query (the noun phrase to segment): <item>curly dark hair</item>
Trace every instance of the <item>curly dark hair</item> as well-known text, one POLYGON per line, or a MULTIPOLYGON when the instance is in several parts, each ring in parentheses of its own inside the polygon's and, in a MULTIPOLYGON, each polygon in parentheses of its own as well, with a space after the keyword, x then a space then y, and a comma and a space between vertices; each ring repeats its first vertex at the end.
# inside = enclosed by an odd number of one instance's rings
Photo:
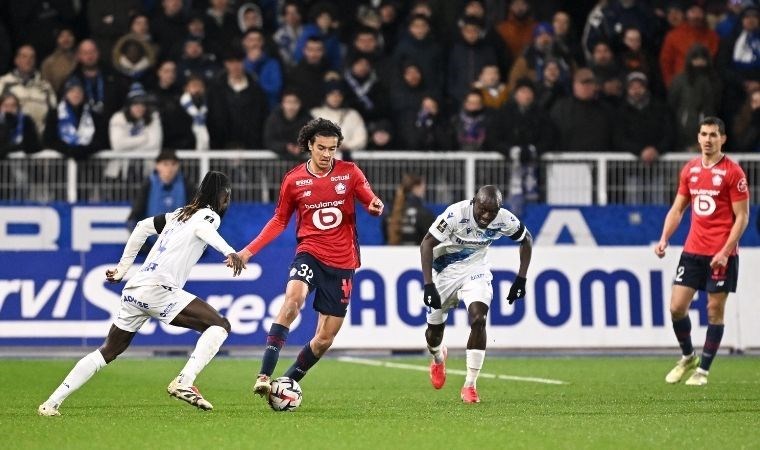
POLYGON ((310 152, 309 147, 309 143, 313 144, 316 136, 333 137, 337 137, 338 141, 337 144, 340 146, 344 138, 339 126, 329 120, 321 118, 315 118, 302 127, 299 133, 297 141, 298 145, 302 152, 310 152))
POLYGON ((197 211, 208 206, 219 215, 223 216, 225 211, 221 210, 220 199, 221 193, 230 189, 230 181, 227 175, 221 172, 215 171, 209 171, 203 179, 197 192, 191 202, 181 210, 177 218, 178 221, 183 222, 189 219, 197 211))

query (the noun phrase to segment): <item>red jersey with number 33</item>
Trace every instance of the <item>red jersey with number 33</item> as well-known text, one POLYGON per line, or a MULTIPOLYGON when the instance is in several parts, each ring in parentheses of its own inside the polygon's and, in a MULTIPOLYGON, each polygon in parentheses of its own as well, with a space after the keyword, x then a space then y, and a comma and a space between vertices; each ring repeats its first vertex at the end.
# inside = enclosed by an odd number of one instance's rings
POLYGON ((273 217, 257 239, 248 245, 248 249, 255 253, 286 227, 294 211, 297 211, 297 252, 307 252, 326 265, 342 269, 354 269, 360 267, 360 257, 357 237, 354 196, 366 207, 376 197, 363 173, 355 164, 339 160, 334 160, 334 166, 327 174, 317 176, 307 169, 307 163, 301 164, 287 173, 282 181, 278 203, 273 217))
MULTIPOLYGON (((701 156, 688 162, 681 171, 679 183, 678 194, 691 198, 691 225, 684 248, 685 252, 700 255, 714 256, 722 249, 726 242, 735 219, 732 207, 733 202, 749 199, 748 185, 745 174, 739 165, 724 155, 722 159, 711 167, 703 166, 701 156)), ((737 254, 738 246, 730 254, 737 254)))

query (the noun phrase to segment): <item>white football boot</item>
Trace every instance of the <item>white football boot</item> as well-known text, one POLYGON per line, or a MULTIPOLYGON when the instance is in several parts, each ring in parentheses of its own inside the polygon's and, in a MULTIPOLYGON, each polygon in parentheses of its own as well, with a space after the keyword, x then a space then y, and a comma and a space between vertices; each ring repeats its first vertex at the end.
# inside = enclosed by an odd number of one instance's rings
POLYGON ((695 372, 691 376, 685 383, 686 385, 695 386, 702 386, 708 384, 708 376, 709 372, 704 370, 698 367, 695 372))
POLYGON ((51 402, 47 401, 39 405, 37 412, 41 416, 46 416, 48 417, 59 416, 61 415, 58 409, 58 405, 51 402))
POLYGON ((676 365, 665 377, 665 381, 670 384, 674 384, 680 382, 688 372, 698 367, 700 359, 695 353, 690 356, 682 356, 676 365))

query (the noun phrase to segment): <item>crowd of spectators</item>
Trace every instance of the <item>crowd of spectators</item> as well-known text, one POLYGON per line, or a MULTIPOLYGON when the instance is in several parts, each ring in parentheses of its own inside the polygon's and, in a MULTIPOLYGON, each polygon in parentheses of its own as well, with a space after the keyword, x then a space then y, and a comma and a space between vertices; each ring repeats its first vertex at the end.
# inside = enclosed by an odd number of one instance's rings
MULTIPOLYGON (((752 0, 659 1, 655 0, 533 0, 301 0, 5 0, 0 18, 0 157, 19 149, 30 152, 49 147, 80 161, 107 147, 117 151, 176 149, 270 149, 291 160, 301 157, 294 142, 297 130, 312 117, 326 117, 344 128, 344 150, 496 150, 523 161, 547 151, 615 151, 631 153, 650 163, 666 152, 693 150, 698 120, 707 115, 719 115, 729 124, 729 148, 734 151, 760 151, 760 7, 752 0)), ((126 167, 114 162, 105 169, 105 177, 121 178, 126 167)))

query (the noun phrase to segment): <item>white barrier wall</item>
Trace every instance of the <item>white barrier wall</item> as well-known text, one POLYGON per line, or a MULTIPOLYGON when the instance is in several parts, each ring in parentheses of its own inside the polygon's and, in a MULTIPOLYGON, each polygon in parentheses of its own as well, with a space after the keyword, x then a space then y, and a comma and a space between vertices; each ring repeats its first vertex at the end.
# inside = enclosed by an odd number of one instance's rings
MULTIPOLYGON (((527 296, 521 305, 509 306, 505 298, 511 283, 494 279, 495 296, 488 324, 488 346, 494 348, 571 348, 672 347, 677 346, 670 323, 668 306, 671 283, 681 248, 670 248, 666 257, 660 261, 649 247, 535 247, 528 277, 527 296)), ((424 307, 421 303, 421 283, 416 279, 406 283, 403 279, 406 272, 419 270, 419 249, 412 248, 364 247, 362 253, 363 269, 378 273, 385 284, 385 323, 379 323, 377 310, 363 309, 361 300, 353 299, 351 307, 360 311, 361 323, 347 320, 334 345, 340 348, 424 348, 424 325, 411 324, 403 317, 420 315, 424 307), (407 296, 409 301, 398 301, 407 296)), ((760 290, 760 276, 751 268, 760 266, 760 249, 741 249, 739 286, 737 293, 730 295, 725 317, 727 323, 722 346, 737 348, 760 347, 760 327, 756 326, 760 311, 757 295, 760 290)), ((447 326, 444 342, 451 347, 464 347, 469 333, 465 309, 454 311, 454 324, 447 326)), ((490 259, 495 273, 517 270, 519 258, 516 247, 490 248, 490 259)), ((693 339, 696 347, 701 346, 706 328, 705 301, 704 295, 692 304, 693 339)), ((374 299, 377 282, 359 281, 353 286, 361 299, 374 299)))

